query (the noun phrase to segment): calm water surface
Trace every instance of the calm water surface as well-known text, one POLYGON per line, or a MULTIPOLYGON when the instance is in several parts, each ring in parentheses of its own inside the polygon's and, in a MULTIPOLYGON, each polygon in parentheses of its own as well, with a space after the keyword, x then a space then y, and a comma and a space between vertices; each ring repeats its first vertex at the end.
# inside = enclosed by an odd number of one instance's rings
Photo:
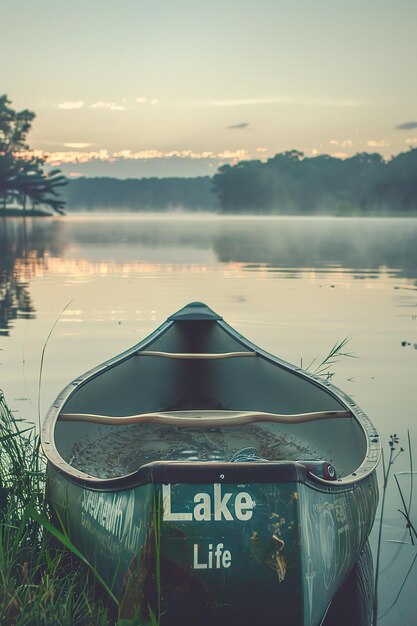
MULTIPOLYGON (((334 368, 334 382, 356 400, 373 420, 387 445, 390 433, 397 433, 406 449, 408 429, 417 459, 417 219, 248 218, 230 218, 199 215, 142 216, 81 216, 28 221, 26 230, 18 218, 0 222, 0 386, 17 417, 37 421, 38 378, 41 349, 55 321, 66 305, 47 347, 42 379, 41 404, 43 413, 64 385, 81 373, 138 342, 177 309, 194 299, 206 302, 240 332, 265 349, 293 363, 315 366, 341 338, 350 337, 347 350, 358 358, 343 358, 334 368)), ((401 501, 393 479, 389 489, 384 528, 380 596, 381 615, 391 606, 417 553, 417 547, 411 544, 400 513, 401 501)), ((379 622, 384 625, 416 624, 417 561, 395 605, 379 622)), ((408 499, 410 487, 408 451, 399 455, 393 467, 408 499)), ((417 525, 417 506, 413 503, 412 521, 417 525)))

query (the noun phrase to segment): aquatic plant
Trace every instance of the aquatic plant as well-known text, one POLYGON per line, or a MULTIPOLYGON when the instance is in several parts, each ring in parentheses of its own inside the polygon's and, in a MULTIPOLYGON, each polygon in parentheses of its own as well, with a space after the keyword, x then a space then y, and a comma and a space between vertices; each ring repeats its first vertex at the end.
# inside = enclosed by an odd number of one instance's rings
MULTIPOLYGON (((343 351, 350 340, 350 337, 346 337, 338 342, 337 341, 326 356, 318 364, 316 363, 317 359, 313 359, 307 367, 304 367, 305 371, 311 371, 316 375, 325 378, 328 382, 333 378, 334 374, 332 367, 339 362, 340 359, 344 357, 353 358, 358 358, 353 353, 343 351)), ((303 368, 303 361, 301 358, 301 368, 303 368)))
POLYGON ((397 434, 391 434, 389 441, 389 448, 390 450, 387 464, 385 461, 384 449, 382 449, 383 484, 379 526, 378 533, 378 538, 376 556, 374 592, 373 625, 376 626, 378 617, 378 587, 380 566, 382 543, 382 534, 387 488, 392 467, 397 458, 404 450, 401 446, 397 452, 397 447, 399 443, 399 438, 397 434))
MULTIPOLYGON (((411 510, 413 498, 414 482, 414 471, 412 450, 410 433, 408 430, 407 435, 407 443, 409 462, 409 470, 398 474, 393 474, 403 507, 397 510, 405 520, 405 526, 408 531, 409 539, 411 545, 415 546, 417 542, 417 524, 414 524, 411 519, 411 510), (401 474, 408 475, 410 479, 408 502, 406 502, 406 498, 398 477, 401 474)), ((401 583, 397 593, 393 601, 389 606, 382 614, 378 615, 377 591, 379 564, 381 549, 381 541, 383 522, 383 508, 381 508, 381 515, 379 528, 378 545, 377 551, 378 555, 375 583, 375 592, 376 604, 374 607, 374 617, 373 626, 377 623, 377 619, 385 617, 397 604, 404 588, 417 560, 417 551, 401 583)), ((391 435, 389 443, 390 447, 390 462, 384 470, 383 505, 385 500, 385 492, 387 487, 390 469, 393 463, 401 452, 405 452, 401 446, 399 451, 394 455, 395 447, 399 442, 397 435, 391 435)), ((402 541, 400 543, 407 543, 402 541)))

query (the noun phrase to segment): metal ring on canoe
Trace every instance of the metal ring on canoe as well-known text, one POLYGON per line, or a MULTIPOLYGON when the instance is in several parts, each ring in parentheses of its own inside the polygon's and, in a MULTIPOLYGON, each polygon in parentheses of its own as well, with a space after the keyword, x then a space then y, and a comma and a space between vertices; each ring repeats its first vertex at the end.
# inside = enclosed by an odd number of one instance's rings
POLYGON ((61 413, 57 421, 74 421, 95 423, 99 424, 116 425, 144 424, 148 423, 184 427, 202 428, 213 427, 223 427, 239 425, 257 422, 296 423, 302 423, 325 419, 342 418, 353 418, 353 414, 348 411, 327 411, 292 414, 281 414, 264 412, 234 411, 180 411, 176 412, 158 412, 124 416, 114 416, 78 413, 61 413))

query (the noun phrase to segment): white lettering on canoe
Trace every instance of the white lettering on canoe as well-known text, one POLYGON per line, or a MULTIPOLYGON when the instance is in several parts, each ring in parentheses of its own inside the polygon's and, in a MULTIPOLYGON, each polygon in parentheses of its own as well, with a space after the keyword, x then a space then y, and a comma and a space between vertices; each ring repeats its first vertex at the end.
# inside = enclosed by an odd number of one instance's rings
POLYGON ((167 521, 192 521, 192 513, 172 512, 171 505, 171 485, 163 485, 163 519, 167 521))
POLYGON ((221 521, 223 515, 225 520, 229 521, 233 521, 233 517, 228 508, 227 505, 233 493, 226 493, 222 496, 220 484, 214 484, 214 519, 217 521, 221 521))
POLYGON ((134 511, 135 507, 135 495, 132 490, 127 500, 120 495, 89 491, 85 490, 83 493, 81 504, 81 526, 87 526, 87 521, 86 516, 112 535, 118 540, 123 543, 128 550, 133 550, 137 548, 139 541, 141 522, 137 523, 135 519, 134 511))
POLYGON ((211 517, 211 503, 209 494, 203 492, 195 495, 194 498, 194 502, 196 505, 194 508, 194 517, 196 521, 210 521, 211 517))
POLYGON ((193 557, 193 569, 216 569, 229 568, 231 565, 231 554, 230 550, 224 549, 224 543, 218 543, 213 551, 213 544, 209 544, 208 549, 204 557, 200 555, 201 548, 198 544, 194 544, 193 557))
POLYGON ((240 492, 236 494, 233 502, 233 493, 229 492, 222 493, 222 484, 213 484, 213 494, 205 492, 200 492, 195 495, 193 499, 194 505, 192 511, 180 511, 173 503, 173 497, 170 484, 162 486, 163 500, 163 520, 166 521, 223 521, 233 521, 236 519, 242 521, 249 521, 252 517, 255 504, 248 492, 240 492))
POLYGON ((254 503, 250 495, 246 492, 241 492, 237 494, 235 501, 235 511, 237 519, 244 521, 251 519, 253 512, 254 503))

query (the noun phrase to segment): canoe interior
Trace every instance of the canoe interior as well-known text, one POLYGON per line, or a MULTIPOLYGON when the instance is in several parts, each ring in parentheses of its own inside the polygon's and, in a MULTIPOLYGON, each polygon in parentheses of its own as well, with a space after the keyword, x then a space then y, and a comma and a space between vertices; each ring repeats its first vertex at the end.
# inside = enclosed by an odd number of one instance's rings
POLYGON ((57 424, 56 443, 61 456, 73 467, 98 478, 113 478, 134 472, 143 465, 155 461, 206 461, 229 462, 241 449, 252 447, 260 460, 273 461, 283 460, 294 461, 325 460, 333 464, 339 478, 352 473, 364 458, 360 451, 364 444, 352 420, 342 419, 333 419, 325 422, 293 425, 281 425, 265 423, 224 428, 196 429, 159 425, 148 425, 111 426, 92 424, 78 424, 76 428, 68 423, 57 424))
MULTIPOLYGON (((127 359, 90 380, 73 394, 61 412, 74 413, 92 413, 118 416, 156 411, 208 409, 297 413, 319 411, 345 410, 344 406, 324 389, 261 357, 206 360, 181 360, 152 357, 145 357, 138 355, 127 359)), ((179 353, 220 353, 238 351, 251 352, 214 322, 177 322, 149 346, 146 350, 179 353)))
MULTIPOLYGON (((139 351, 97 373, 79 386, 62 407, 61 412, 121 416, 153 412, 198 410, 259 411, 286 414, 322 411, 344 411, 347 407, 324 388, 264 357, 197 360, 142 356, 139 351)), ((287 460, 291 461, 326 460, 334 465, 339 478, 351 474, 363 461, 367 448, 366 437, 359 423, 353 417, 332 419, 299 424, 258 423, 206 429, 153 424, 111 425, 57 421, 55 429, 55 444, 60 455, 75 468, 98 478, 113 478, 135 472, 141 465, 154 461, 230 461, 239 450, 248 447, 254 448, 258 457, 266 461, 287 460)), ((251 352, 250 346, 244 345, 215 321, 187 321, 175 322, 145 348, 149 351, 180 353, 202 353, 251 352)))

